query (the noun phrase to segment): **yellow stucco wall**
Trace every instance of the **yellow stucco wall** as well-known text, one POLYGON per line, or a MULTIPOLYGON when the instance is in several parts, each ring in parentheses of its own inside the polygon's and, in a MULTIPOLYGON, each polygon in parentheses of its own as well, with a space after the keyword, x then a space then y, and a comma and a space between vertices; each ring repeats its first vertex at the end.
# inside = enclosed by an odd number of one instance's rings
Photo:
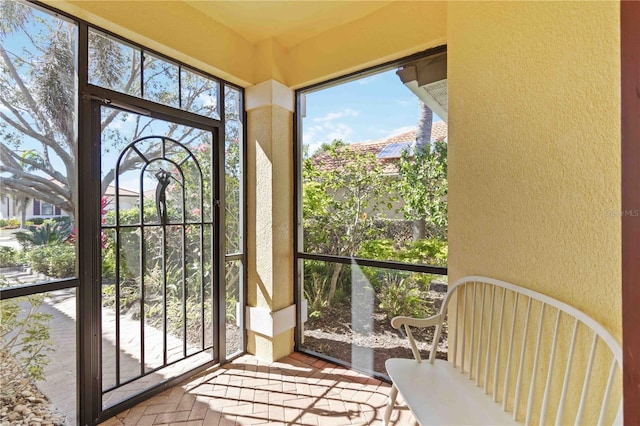
POLYGON ((446 43, 447 2, 431 1, 419 1, 417 2, 399 2, 391 4, 361 19, 327 31, 289 50, 289 63, 290 67, 288 85, 295 88, 323 81, 365 68, 410 55, 446 43))
MULTIPOLYGON (((448 9, 449 156, 449 282, 466 275, 484 275, 512 282, 564 301, 593 317, 620 340, 621 336, 621 281, 620 198, 620 150, 619 5, 615 2, 450 2, 448 9)), ((602 383, 602 376, 597 374, 596 388, 602 383)))
POLYGON ((621 266, 620 218, 614 213, 620 210, 620 154, 619 5, 614 2, 451 2, 448 13, 449 141, 449 265, 452 281, 467 274, 483 274, 521 284, 569 303, 591 315, 617 336, 621 335, 621 266))

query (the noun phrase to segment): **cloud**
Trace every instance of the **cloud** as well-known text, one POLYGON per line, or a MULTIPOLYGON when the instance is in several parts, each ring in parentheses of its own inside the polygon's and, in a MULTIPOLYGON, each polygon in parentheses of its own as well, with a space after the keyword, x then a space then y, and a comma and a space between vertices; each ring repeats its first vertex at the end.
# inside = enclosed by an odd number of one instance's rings
POLYGON ((354 132, 353 128, 342 120, 349 117, 355 117, 359 115, 359 111, 348 108, 343 110, 330 112, 321 117, 312 118, 304 124, 303 133, 303 143, 309 146, 309 154, 312 154, 318 147, 324 143, 328 143, 336 139, 340 139, 346 142, 351 138, 354 132))
POLYGON ((396 100, 396 103, 401 106, 408 106, 415 105, 418 103, 414 100, 416 99, 398 99, 400 100, 396 100))
POLYGON ((399 127, 390 131, 386 136, 387 138, 411 131, 416 129, 416 128, 415 124, 414 126, 405 126, 399 127))
POLYGON ((323 143, 328 143, 336 139, 340 139, 348 143, 354 132, 352 127, 345 123, 328 121, 320 124, 305 127, 303 131, 303 144, 308 145, 308 153, 311 154, 317 150, 323 143))
POLYGON ((339 119, 345 117, 355 117, 359 115, 358 111, 347 108, 341 111, 331 112, 327 113, 325 116, 321 117, 314 118, 313 121, 320 123, 324 122, 328 122, 339 119))

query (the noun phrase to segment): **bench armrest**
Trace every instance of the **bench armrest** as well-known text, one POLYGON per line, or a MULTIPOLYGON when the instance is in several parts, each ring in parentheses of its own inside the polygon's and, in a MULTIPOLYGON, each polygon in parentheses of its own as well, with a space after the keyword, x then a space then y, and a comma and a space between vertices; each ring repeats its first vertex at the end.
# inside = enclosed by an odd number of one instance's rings
POLYGON ((421 328, 439 325, 441 322, 441 314, 437 314, 428 318, 415 318, 403 316, 399 316, 395 317, 391 320, 391 324, 393 328, 398 329, 402 326, 407 326, 421 328))
MULTIPOLYGON (((414 338, 411 331, 410 327, 424 328, 425 327, 434 326, 439 327, 442 323, 442 314, 438 314, 427 318, 416 318, 401 316, 394 317, 391 321, 392 328, 398 329, 403 326, 409 341, 414 358, 417 362, 421 362, 421 357, 414 338)), ((434 341, 432 345, 432 351, 437 350, 437 340, 440 334, 440 330, 438 327, 434 336, 434 341)))

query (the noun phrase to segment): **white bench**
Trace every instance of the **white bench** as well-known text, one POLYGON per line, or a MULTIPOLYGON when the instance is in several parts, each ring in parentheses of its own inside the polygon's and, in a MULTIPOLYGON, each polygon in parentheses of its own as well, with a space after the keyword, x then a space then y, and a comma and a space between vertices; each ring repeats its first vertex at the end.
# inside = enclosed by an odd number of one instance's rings
POLYGON ((622 424, 621 370, 622 362, 621 349, 615 338, 593 319, 569 305, 528 289, 490 278, 473 276, 464 278, 451 285, 438 314, 426 319, 398 317, 392 319, 392 326, 397 329, 404 326, 415 359, 390 359, 386 361, 387 372, 393 383, 384 417, 384 424, 388 426, 399 392, 420 425, 521 424, 622 424), (417 343, 410 328, 436 326, 429 361, 422 363, 417 343), (453 312, 448 322, 448 361, 434 359, 448 308, 453 312))

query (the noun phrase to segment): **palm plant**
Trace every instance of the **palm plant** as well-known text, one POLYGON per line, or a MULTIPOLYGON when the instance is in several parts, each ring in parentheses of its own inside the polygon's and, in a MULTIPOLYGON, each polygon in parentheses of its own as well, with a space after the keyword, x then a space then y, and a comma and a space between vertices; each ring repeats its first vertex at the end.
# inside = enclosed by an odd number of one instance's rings
POLYGON ((73 225, 69 222, 56 222, 48 220, 38 227, 31 226, 27 231, 16 232, 15 236, 16 240, 24 247, 25 247, 62 244, 67 241, 73 231, 73 225))

